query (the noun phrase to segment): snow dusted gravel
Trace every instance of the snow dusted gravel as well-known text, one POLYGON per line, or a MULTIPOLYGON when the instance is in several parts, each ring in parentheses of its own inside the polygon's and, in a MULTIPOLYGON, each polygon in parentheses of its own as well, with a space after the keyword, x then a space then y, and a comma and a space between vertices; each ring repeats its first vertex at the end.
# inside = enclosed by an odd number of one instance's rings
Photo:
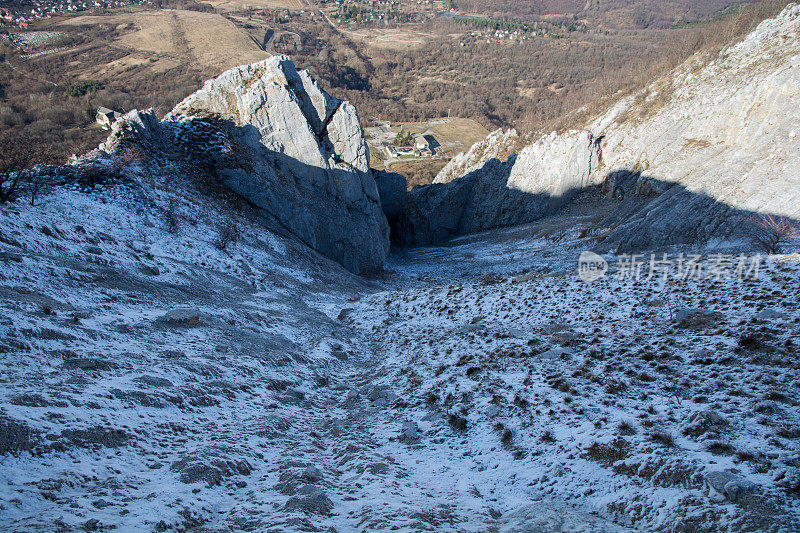
MULTIPOLYGON (((521 531, 534 530, 542 516, 541 503, 519 511, 525 500, 543 502, 569 517, 571 512, 598 514, 624 526, 648 530, 711 531, 797 531, 800 423, 797 342, 800 332, 800 255, 773 256, 745 280, 617 279, 619 271, 591 284, 580 281, 574 267, 583 242, 568 239, 556 245, 534 237, 541 228, 529 227, 475 237, 445 246, 411 250, 395 258, 390 286, 407 288, 367 296, 350 315, 356 328, 370 330, 374 351, 385 355, 388 379, 403 399, 411 422, 435 421, 423 427, 421 442, 428 446, 437 440, 441 426, 450 425, 455 437, 447 440, 463 454, 458 469, 465 469, 474 493, 497 500, 492 512, 503 513, 497 525, 521 531), (458 258, 462 279, 446 261, 433 264, 431 257, 458 258), (559 270, 552 260, 560 255, 564 259, 559 270), (520 265, 534 274, 518 275, 520 265), (488 275, 474 277, 482 267, 488 275)), ((540 530, 571 530, 557 521, 540 530)), ((452 481, 457 487, 465 478, 458 475, 452 481)))
POLYGON ((367 283, 327 260, 263 228, 257 216, 228 196, 210 199, 190 183, 162 183, 141 177, 87 191, 59 189, 34 208, 21 201, 0 210, 0 529, 10 531, 98 530, 139 531, 623 531, 628 529, 737 530, 797 530, 798 460, 798 255, 769 258, 756 281, 658 283, 607 278, 589 285, 576 279, 575 259, 584 243, 573 236, 554 244, 529 227, 502 231, 393 255, 387 274, 367 283), (242 238, 225 252, 214 246, 218 225, 236 222, 242 238))

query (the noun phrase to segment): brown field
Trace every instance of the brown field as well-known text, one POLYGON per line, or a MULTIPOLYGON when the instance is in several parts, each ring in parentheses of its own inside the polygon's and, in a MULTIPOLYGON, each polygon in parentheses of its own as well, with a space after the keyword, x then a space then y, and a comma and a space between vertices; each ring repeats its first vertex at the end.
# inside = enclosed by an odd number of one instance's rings
POLYGON ((414 30, 407 28, 367 28, 356 31, 352 31, 339 27, 339 30, 355 41, 364 46, 369 50, 382 51, 408 51, 418 49, 437 36, 433 34, 414 30))
MULTIPOLYGON (((474 144, 482 140, 488 135, 489 131, 475 120, 462 118, 441 118, 422 122, 414 122, 392 123, 389 132, 377 127, 369 127, 365 128, 366 137, 369 145, 380 150, 384 144, 391 144, 397 134, 402 130, 413 134, 420 133, 433 136, 439 145, 436 151, 438 156, 448 159, 461 152, 467 150, 474 144)), ((385 156, 381 153, 378 159, 383 160, 385 156)))
POLYGON ((431 183, 440 170, 444 167, 447 161, 439 159, 433 159, 429 160, 422 160, 402 161, 392 164, 388 168, 390 171, 398 173, 406 177, 407 183, 407 189, 410 190, 417 186, 427 185, 431 183))
MULTIPOLYGON (((440 146, 439 152, 446 157, 450 158, 459 153, 467 150, 474 144, 484 139, 490 131, 474 120, 462 118, 444 118, 434 119, 426 122, 408 123, 402 123, 404 130, 414 133, 432 134, 440 146)), ((393 130, 399 131, 399 124, 393 130)))
POLYGON ((0 45, 0 54, 13 69, 0 69, 0 105, 6 112, 0 118, 0 139, 31 139, 19 145, 30 145, 38 162, 63 163, 70 154, 82 153, 94 147, 106 134, 95 126, 95 111, 99 105, 122 111, 152 108, 162 115, 210 78, 231 67, 264 59, 271 55, 257 46, 244 31, 220 14, 183 10, 147 10, 134 8, 102 15, 65 16, 41 21, 36 29, 58 32, 58 45, 27 58, 23 51, 0 45), (97 88, 81 95, 70 94, 70 87, 88 82, 97 82, 97 88))
POLYGON ((300 10, 308 7, 300 0, 208 0, 207 3, 211 4, 216 9, 227 12, 243 11, 249 9, 279 9, 300 10))
POLYGON ((467 150, 475 143, 485 138, 489 131, 473 119, 455 118, 444 118, 420 122, 393 123, 387 132, 386 127, 367 127, 365 131, 371 154, 372 168, 385 169, 402 174, 406 177, 409 190, 415 186, 429 184, 441 169, 454 155, 467 150), (387 156, 383 149, 384 145, 393 141, 401 128, 406 132, 432 135, 439 145, 436 149, 436 156, 428 158, 424 157, 402 158, 398 160, 387 161, 387 156))
MULTIPOLYGON (((97 16, 83 16, 69 19, 62 24, 72 26, 103 24, 112 24, 116 26, 119 36, 110 44, 131 51, 137 58, 125 59, 125 63, 147 62, 140 54, 145 53, 148 61, 152 58, 156 60, 148 65, 156 72, 163 72, 169 68, 165 63, 159 64, 159 59, 190 65, 199 69, 205 74, 211 76, 237 65, 250 63, 267 58, 270 54, 263 51, 241 30, 220 14, 178 10, 160 10, 97 16)), ((113 73, 115 64, 97 66, 101 69, 110 68, 113 73)))

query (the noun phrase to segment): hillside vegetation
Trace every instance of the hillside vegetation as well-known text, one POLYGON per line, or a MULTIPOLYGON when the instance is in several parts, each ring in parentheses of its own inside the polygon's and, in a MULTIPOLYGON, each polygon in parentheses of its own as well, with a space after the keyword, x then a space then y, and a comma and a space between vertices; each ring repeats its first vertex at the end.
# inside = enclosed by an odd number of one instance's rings
POLYGON ((459 8, 471 12, 496 16, 509 16, 527 18, 556 17, 591 19, 606 27, 644 28, 655 27, 667 28, 675 24, 706 20, 727 9, 735 8, 747 0, 705 0, 701 2, 690 0, 502 0, 494 2, 486 2, 478 0, 460 0, 457 4, 459 8))

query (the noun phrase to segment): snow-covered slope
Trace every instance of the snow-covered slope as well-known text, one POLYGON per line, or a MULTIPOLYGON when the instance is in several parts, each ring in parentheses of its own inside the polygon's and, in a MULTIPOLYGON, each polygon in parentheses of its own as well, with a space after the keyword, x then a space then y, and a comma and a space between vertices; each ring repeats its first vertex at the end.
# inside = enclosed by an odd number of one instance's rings
POLYGON ((196 183, 157 173, 157 165, 139 164, 129 167, 122 176, 87 189, 66 186, 44 196, 35 207, 23 201, 0 208, 0 290, 2 294, 0 420, 0 529, 7 531, 44 531, 116 527, 131 531, 183 528, 213 520, 220 526, 238 528, 259 518, 258 523, 280 523, 281 514, 262 502, 262 486, 274 484, 286 461, 303 459, 300 452, 290 456, 275 441, 306 412, 307 395, 345 364, 338 355, 353 351, 350 336, 328 312, 354 290, 367 288, 363 281, 293 239, 281 237, 265 228, 258 210, 245 207, 230 192, 200 193, 196 183), (220 236, 234 226, 238 237, 221 251, 220 236))
POLYGON ((794 345, 798 324, 798 258, 778 258, 766 267, 759 282, 686 283, 662 287, 612 279, 590 285, 575 281, 571 243, 531 238, 536 229, 472 238, 443 249, 408 250, 392 259, 382 292, 305 246, 266 230, 256 209, 244 207, 229 193, 159 173, 153 163, 141 162, 92 188, 61 187, 32 206, 22 201, 0 208, 0 307, 0 522, 7 531, 99 530, 404 531, 616 531, 686 527, 740 531, 797 527, 798 467, 794 451, 798 440, 794 345), (671 309, 700 305, 721 313, 714 322, 698 329, 672 324, 671 309), (223 252, 218 238, 233 223, 240 237, 223 252), (734 501, 718 479, 746 488, 734 501))
MULTIPOLYGON (((389 354, 387 379, 406 403, 406 411, 422 429, 420 454, 435 446, 443 422, 461 435, 459 468, 469 464, 470 475, 459 482, 465 491, 497 501, 499 531, 616 531, 622 525, 637 531, 796 531, 800 524, 800 472, 796 452, 800 431, 795 337, 800 333, 799 255, 774 257, 763 264, 757 279, 619 279, 615 274, 590 284, 579 280, 573 269, 572 239, 557 244, 530 236, 539 228, 529 227, 517 231, 493 232, 400 253, 388 263, 401 290, 370 295, 361 300, 350 315, 358 329, 372 330, 378 352, 389 354)), ((451 479, 442 472, 442 484, 451 479)))

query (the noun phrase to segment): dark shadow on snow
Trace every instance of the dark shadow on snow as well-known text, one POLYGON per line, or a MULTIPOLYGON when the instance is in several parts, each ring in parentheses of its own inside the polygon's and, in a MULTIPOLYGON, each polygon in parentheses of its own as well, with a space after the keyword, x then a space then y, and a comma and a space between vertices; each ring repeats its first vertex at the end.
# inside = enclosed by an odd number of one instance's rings
MULTIPOLYGON (((623 252, 657 249, 673 245, 704 245, 712 239, 735 237, 742 234, 742 227, 753 224, 762 214, 732 207, 705 194, 690 191, 680 184, 655 178, 630 169, 618 169, 609 173, 600 185, 571 189, 560 195, 534 194, 507 187, 507 183, 516 158, 513 154, 506 163, 492 158, 481 168, 445 184, 433 184, 417 188, 406 195, 400 215, 389 219, 393 245, 404 247, 439 243, 455 237, 473 234, 493 229, 528 224, 559 213, 577 202, 596 204, 596 210, 588 209, 592 214, 591 226, 588 232, 595 242, 597 250, 623 252)), ((783 218, 797 227, 798 221, 783 218)))

